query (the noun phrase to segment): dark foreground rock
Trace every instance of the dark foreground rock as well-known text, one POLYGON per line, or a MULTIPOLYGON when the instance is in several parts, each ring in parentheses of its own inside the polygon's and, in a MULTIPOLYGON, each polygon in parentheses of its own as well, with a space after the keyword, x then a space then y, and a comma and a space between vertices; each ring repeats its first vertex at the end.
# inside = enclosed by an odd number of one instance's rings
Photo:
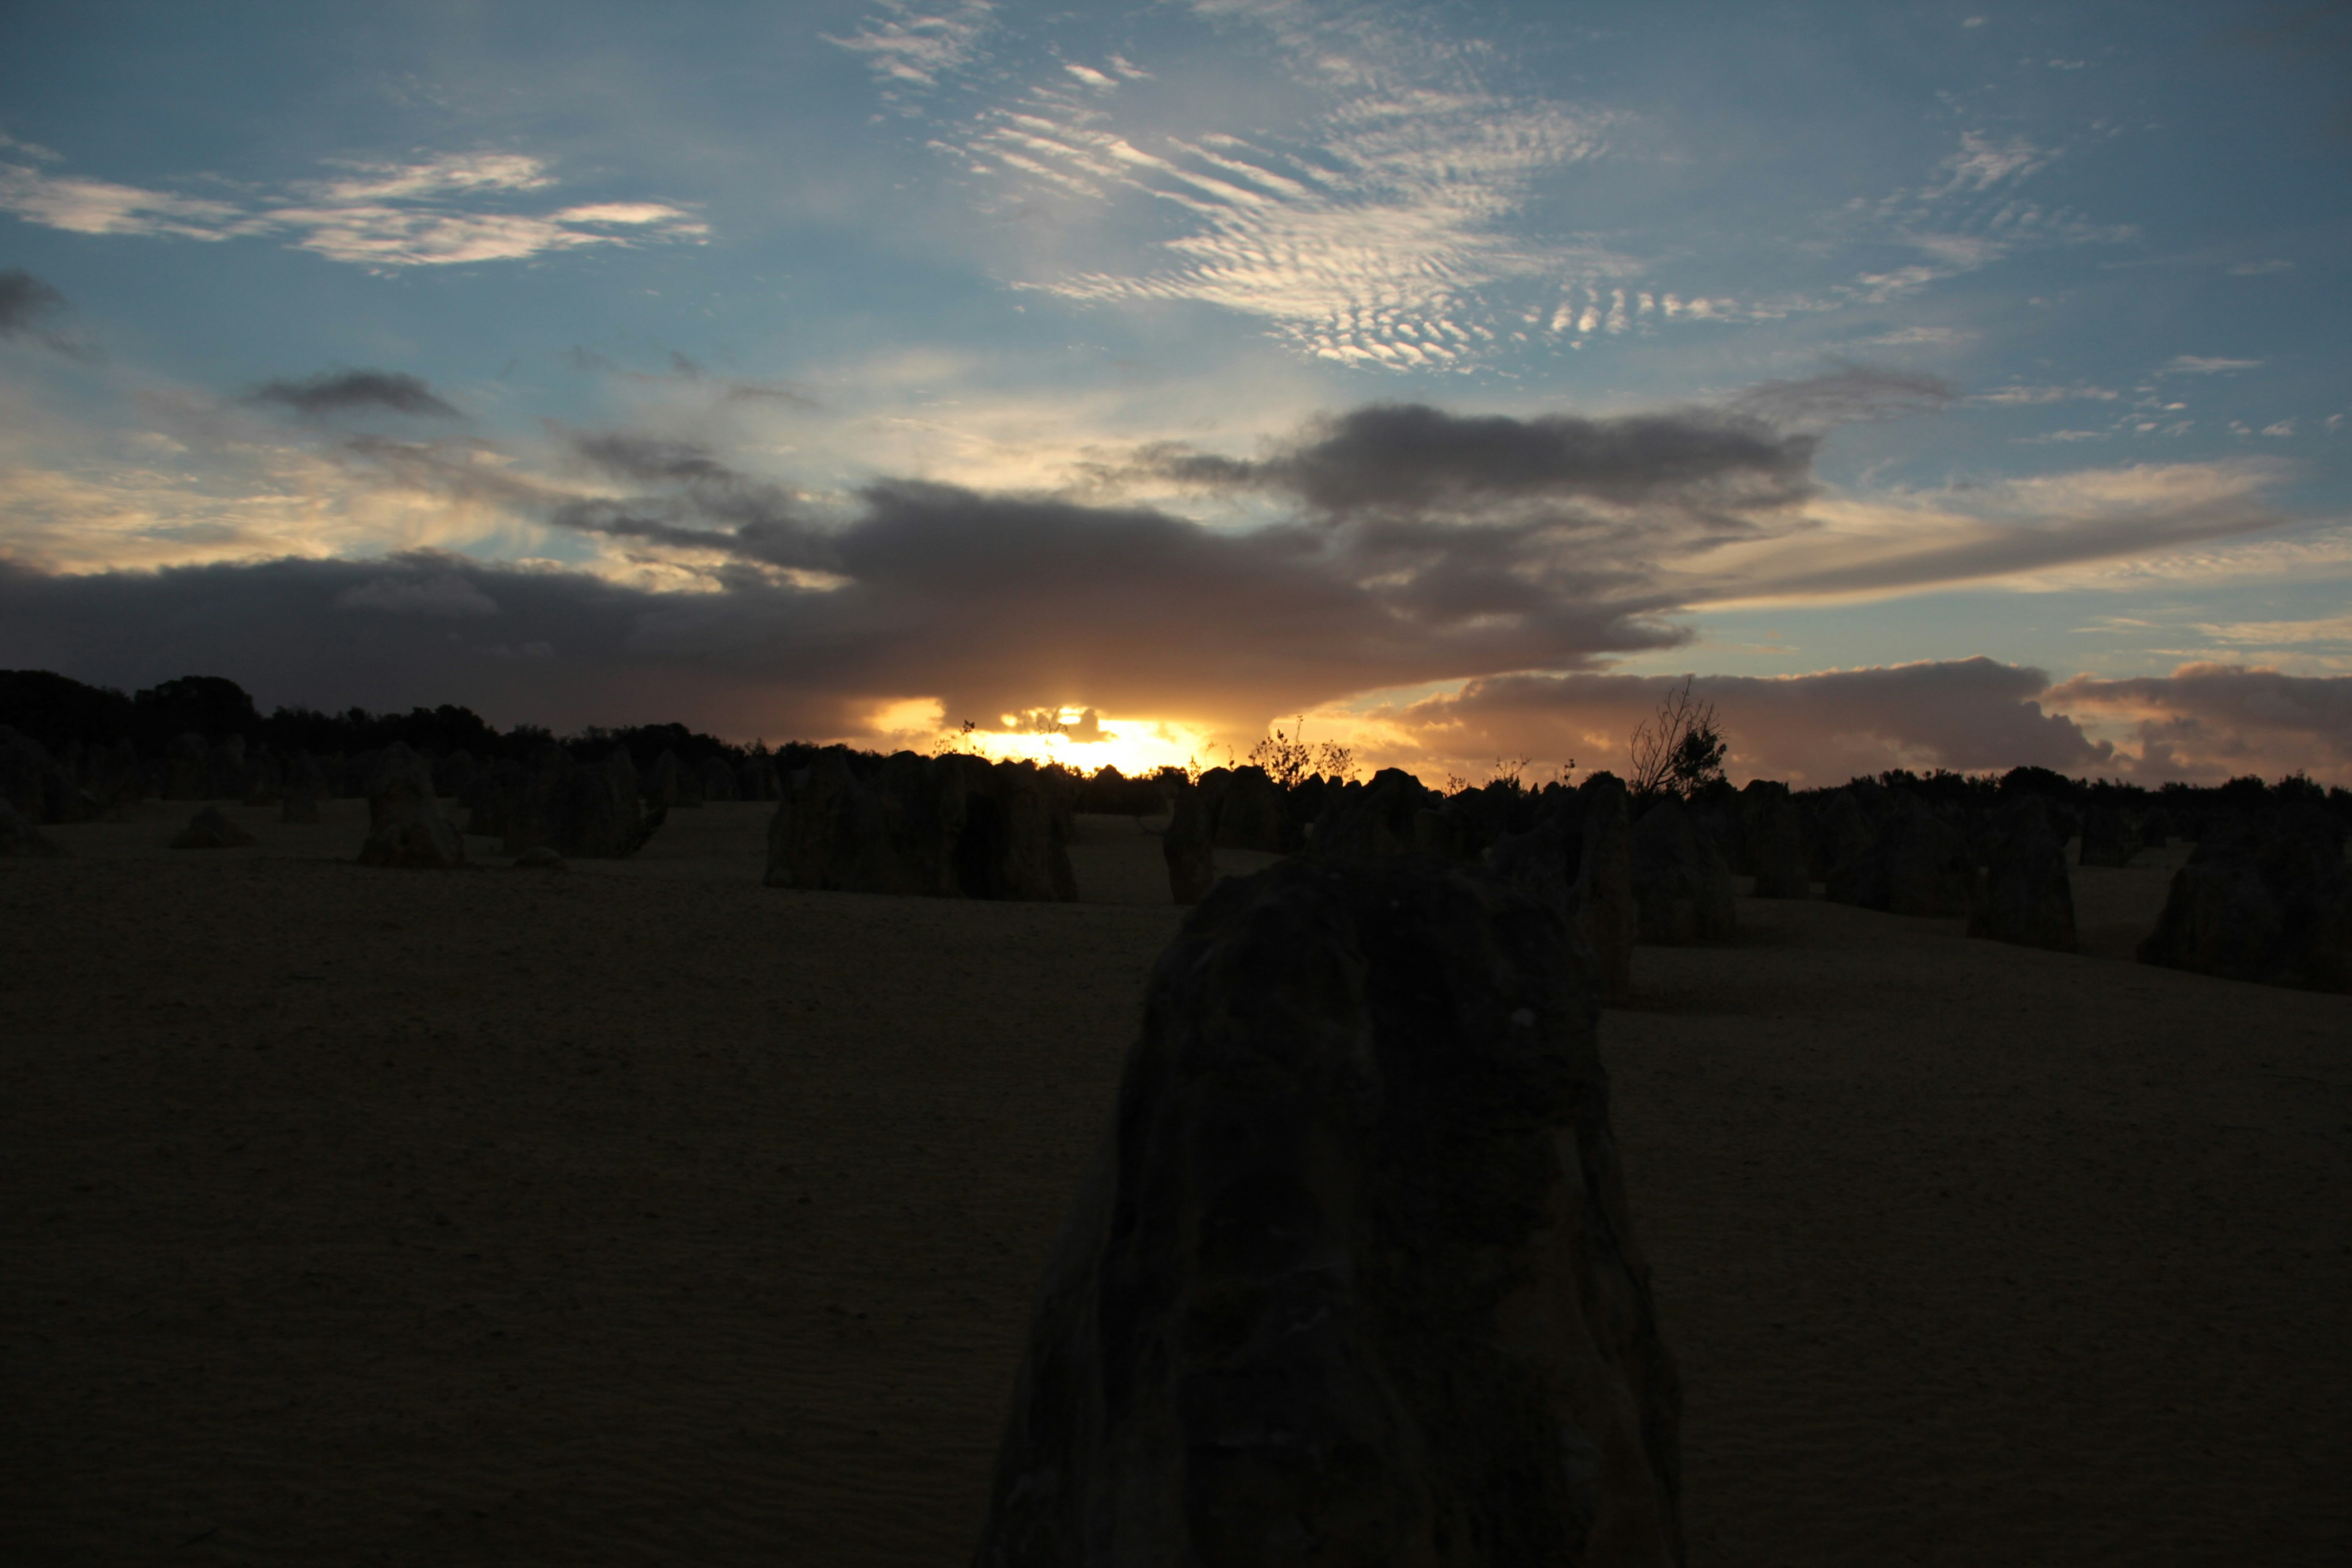
POLYGON ((1735 893, 1731 875, 1717 847, 1680 803, 1669 797, 1654 802, 1633 826, 1632 876, 1641 942, 1674 945, 1727 940, 1736 934, 1735 893))
POLYGON ((1632 991, 1632 956, 1640 923, 1633 880, 1631 828, 1628 793, 1612 774, 1597 773, 1578 787, 1580 825, 1574 922, 1578 932, 1593 951, 1598 964, 1601 999, 1612 1006, 1629 1001, 1632 991))
POLYGON ((456 826, 442 816, 429 783, 421 786, 415 777, 406 773, 392 776, 369 797, 372 826, 357 858, 362 865, 407 869, 452 868, 465 865, 464 841, 456 826))
POLYGON ((2253 824, 2229 824, 2208 835, 2173 879, 2166 907, 2155 930, 2137 950, 2140 962, 2232 979, 2322 991, 2352 993, 2352 868, 2345 864, 2342 829, 2316 810, 2284 811, 2253 824))
POLYGON ((249 846, 258 842, 254 835, 225 816, 218 808, 208 805, 196 812, 180 834, 171 841, 170 847, 180 849, 229 848, 249 846))
POLYGON ((1126 1063, 1114 1129, 1063 1233, 1037 1304, 976 1563, 985 1568, 1095 1565, 1666 1563, 1680 1561, 1677 1382, 1656 1330, 1646 1270, 1631 1235, 1594 1035, 1593 979, 1558 911, 1493 878, 1407 858, 1335 864, 1303 859, 1217 887, 1154 969, 1141 1033, 1126 1063))
POLYGON ((1970 918, 1969 936, 2063 952, 2076 951, 2076 936, 2071 886, 2063 846, 2041 799, 2026 795, 2006 809, 1986 847, 1986 872, 1983 899, 1970 918))

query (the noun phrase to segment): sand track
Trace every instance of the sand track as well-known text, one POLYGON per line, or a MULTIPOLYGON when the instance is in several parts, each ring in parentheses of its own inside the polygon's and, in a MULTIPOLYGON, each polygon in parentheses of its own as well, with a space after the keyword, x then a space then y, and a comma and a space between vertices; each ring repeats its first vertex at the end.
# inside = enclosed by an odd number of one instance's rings
MULTIPOLYGON (((799 894, 757 887, 762 805, 679 812, 639 860, 569 874, 379 872, 352 865, 362 812, 346 801, 316 828, 233 807, 264 837, 253 850, 163 851, 187 805, 58 831, 78 858, 0 868, 0 1508, 19 1561, 49 1563, 960 1563, 974 1536, 1032 1286, 1106 1113, 1149 965, 1174 929, 1154 840, 1124 819, 1089 819, 1076 858, 1090 905, 1011 906, 799 894)), ((1961 941, 1957 924, 1743 900, 1738 945, 1636 953, 1637 1005, 1603 1020, 1632 1202, 1686 1388, 1687 1517, 1696 1563, 2340 1563, 2352 1544, 2351 1001, 1961 941)), ((2163 865, 2083 875, 2077 896, 2096 952, 2123 953, 2162 897, 2163 865)))

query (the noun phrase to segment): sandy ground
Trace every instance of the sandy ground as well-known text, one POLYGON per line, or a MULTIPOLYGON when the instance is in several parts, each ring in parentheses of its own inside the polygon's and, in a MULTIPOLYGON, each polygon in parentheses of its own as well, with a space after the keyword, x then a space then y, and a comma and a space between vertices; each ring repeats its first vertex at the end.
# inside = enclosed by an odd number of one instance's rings
MULTIPOLYGON (((992 905, 793 893, 757 886, 766 806, 679 811, 637 860, 572 871, 379 872, 352 865, 364 808, 337 802, 316 828, 231 806, 264 840, 247 851, 165 851, 187 805, 56 832, 77 858, 0 866, 0 1504, 8 1560, 41 1563, 960 1563, 974 1537, 1032 1287, 1106 1113, 1150 963, 1175 929, 1154 838, 1124 817, 1084 819, 1080 906, 992 905)), ((1634 1215, 1686 1387, 1686 1511, 1694 1563, 2342 1563, 2352 1547, 2352 999, 2256 988, 2120 963, 2153 920, 2178 851, 2077 878, 2084 957, 1965 942, 1957 923, 1743 900, 1737 945, 1636 952, 1637 1005, 1603 1018, 1634 1215)))

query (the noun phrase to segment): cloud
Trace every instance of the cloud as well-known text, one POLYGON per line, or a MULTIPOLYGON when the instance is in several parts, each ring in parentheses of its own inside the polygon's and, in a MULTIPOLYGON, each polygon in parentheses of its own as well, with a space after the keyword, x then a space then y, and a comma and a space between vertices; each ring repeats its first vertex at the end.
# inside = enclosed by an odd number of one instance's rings
POLYGON ((331 259, 378 268, 461 264, 517 259, 584 247, 631 244, 641 238, 700 240, 709 226, 675 205, 649 200, 574 204, 551 212, 523 210, 557 184, 540 160, 520 154, 451 153, 411 163, 343 163, 340 175, 296 183, 240 204, 52 174, 27 165, 0 163, 0 211, 71 232, 183 237, 208 241, 271 235, 331 259))
POLYGON ((2352 784, 2352 677, 2300 677, 2238 664, 2189 663, 2163 677, 2107 679, 2082 675, 2052 689, 2048 700, 2070 711, 2122 721, 2137 751, 2130 771, 2143 777, 2218 778, 2252 773, 2272 778, 2300 769, 2328 782, 2352 784))
POLYGON ((1307 437, 1262 460, 1234 459, 1167 444, 1145 448, 1136 459, 1143 469, 1190 485, 1283 490, 1320 512, 1335 516, 1461 514, 1516 504, 1600 500, 1631 505, 1677 499, 1742 510, 1784 506, 1807 493, 1813 439, 1781 434, 1751 418, 1697 412, 1595 419, 1562 415, 1532 417, 1457 416, 1423 405, 1371 405, 1316 425, 1307 437))
POLYGON ((2176 356, 2160 368, 2158 374, 2202 374, 2237 372, 2259 368, 2264 362, 2259 359, 2239 359, 2221 357, 2207 357, 2183 354, 2176 356))
MULTIPOLYGON (((1093 249, 1061 265, 1033 256, 1023 284, 1085 302, 1204 302, 1261 321, 1276 338, 1313 356, 1366 366, 1411 369, 1467 365, 1531 334, 1559 336, 1699 315, 1704 302, 1639 289, 1612 299, 1606 281, 1633 265, 1581 237, 1513 233, 1544 176, 1601 153, 1613 116, 1497 86, 1494 50, 1433 44, 1422 29, 1391 25, 1363 7, 1328 17, 1289 5, 1197 7, 1213 26, 1249 29, 1244 47, 1287 76, 1282 109, 1244 121, 1225 117, 1234 97, 1221 89, 1182 99, 1167 88, 1130 105, 1128 86, 1152 75, 1114 55, 1108 68, 1076 68, 1055 53, 1035 62, 1027 89, 973 117, 943 120, 930 143, 1005 207, 1094 207, 1158 238, 1110 262, 1093 249)), ((1069 226, 1098 237, 1106 231, 1089 214, 1069 226)))
POLYGON ((49 283, 23 269, 0 270, 0 338, 23 338, 40 342, 55 351, 77 358, 89 357, 89 350, 81 340, 65 329, 70 308, 65 296, 49 283))
POLYGON ((451 418, 462 417, 457 409, 432 391, 425 381, 406 374, 362 369, 337 373, 323 373, 300 381, 278 380, 268 382, 249 395, 248 402, 278 404, 306 416, 377 408, 410 416, 451 418))
MULTIPOLYGON (((2038 700, 2050 683, 2043 671, 1978 658, 1777 677, 1699 676, 1693 695, 1716 705, 1735 778, 1760 776, 1825 784, 1894 767, 1987 770, 2031 763, 2076 773, 2107 764, 2114 750, 2038 700)), ((1388 726, 1435 756, 1457 763, 1515 756, 1624 772, 1629 737, 1684 677, 1569 673, 1493 676, 1378 715, 1388 726)))
POLYGON ((824 34, 826 42, 866 58, 870 70, 887 94, 937 88, 942 79, 961 69, 973 59, 992 20, 993 5, 987 0, 963 0, 962 4, 938 9, 919 8, 904 0, 883 0, 883 14, 870 16, 858 30, 843 38, 824 34))
POLYGON ((1948 383, 1933 375, 1843 363, 1835 369, 1807 379, 1768 381, 1734 397, 1727 405, 1731 412, 1788 429, 1823 430, 1842 424, 1878 420, 1939 409, 1952 402, 1956 395, 1948 383))
POLYGON ((2280 527, 2291 519, 2267 498, 2291 473, 2274 458, 2220 462, 2132 465, 1918 491, 1890 490, 1870 495, 1822 492, 1806 503, 1806 526, 1728 541, 1708 557, 1672 563, 1659 584, 1685 604, 1820 600, 1881 596, 1970 582, 2003 581, 2030 588, 2063 586, 2103 562, 2156 563, 2210 543, 2280 527))

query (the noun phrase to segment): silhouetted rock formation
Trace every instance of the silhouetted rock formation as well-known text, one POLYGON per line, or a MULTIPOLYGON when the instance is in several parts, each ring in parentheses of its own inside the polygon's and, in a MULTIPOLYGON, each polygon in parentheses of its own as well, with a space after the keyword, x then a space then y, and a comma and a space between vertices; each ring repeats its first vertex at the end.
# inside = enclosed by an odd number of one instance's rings
POLYGON ((1059 797, 1045 773, 1030 762, 989 762, 976 757, 950 756, 933 766, 960 774, 964 792, 963 824, 954 847, 955 880, 962 895, 972 898, 1027 901, 1076 901, 1077 889, 1066 848, 1073 826, 1069 802, 1059 797))
POLYGON ((424 756, 402 742, 395 741, 384 747, 363 752, 352 760, 352 773, 357 794, 371 801, 396 781, 407 781, 422 797, 432 798, 436 793, 432 765, 424 756))
POLYGON ((617 747, 599 763, 582 763, 552 749, 520 800, 509 805, 505 852, 513 856, 543 845, 573 858, 622 858, 640 849, 666 818, 665 807, 647 805, 640 794, 635 771, 625 751, 617 747))
POLYGON ((1714 845, 1680 803, 1668 796, 1652 803, 1632 827, 1632 879, 1640 942, 1675 945, 1728 939, 1736 933, 1735 896, 1730 872, 1714 845))
POLYGON ((1915 916, 1953 916, 1968 914, 1976 904, 1977 880, 1973 858, 1958 830, 1937 819, 1925 804, 1901 790, 1885 792, 1877 831, 1866 848, 1840 863, 1832 872, 1827 888, 1831 900, 1876 910, 1915 916))
POLYGON ((664 807, 700 808, 705 803, 699 773, 685 765, 671 751, 664 750, 645 774, 644 789, 646 798, 655 805, 664 807))
POLYGON ((2025 795, 2006 807, 1986 847, 1987 867, 1982 901, 1971 915, 1969 936, 2073 952, 2076 946, 2074 908, 2063 844, 2049 822, 2047 809, 2038 797, 2025 795))
POLYGON ((242 801, 247 792, 247 758, 245 741, 241 735, 229 735, 210 747, 205 759, 202 798, 242 801))
POLYGON ((1748 869, 1754 878, 1753 896, 1761 899, 1804 899, 1811 897, 1811 876, 1801 821, 1786 785, 1759 779, 1750 782, 1740 795, 1742 839, 1746 847, 1748 869))
POLYGON ((1814 879, 1827 883, 1839 868, 1860 858, 1871 848, 1875 836, 1851 788, 1835 792, 1822 807, 1813 827, 1811 868, 1814 879))
POLYGON ((1595 1038, 1592 985, 1557 910, 1488 877, 1407 858, 1336 863, 1302 859, 1221 885, 1192 914, 1153 973, 1140 1038, 1128 1056, 1113 1131, 1062 1233, 1036 1307, 976 1562, 982 1568, 1074 1568, 1096 1564, 1664 1564, 1679 1561, 1679 1393, 1627 1215, 1595 1038))
POLYGON ((170 847, 180 849, 199 849, 239 847, 258 842, 254 835, 225 816, 217 807, 206 805, 194 814, 182 832, 171 841, 170 847))
POLYGON ((1284 852, 1285 800, 1262 767, 1245 766, 1236 769, 1214 769, 1202 775, 1198 786, 1210 817, 1212 841, 1215 847, 1276 853, 1284 852))
MULTIPOLYGON (((468 836, 495 837, 503 840, 526 815, 535 779, 534 771, 517 762, 503 759, 486 769, 478 769, 457 798, 467 814, 464 832, 468 836)), ((547 772, 568 764, 568 760, 551 748, 552 754, 544 764, 547 772)))
POLYGON ((1452 852, 1454 837, 1442 814, 1444 797, 1422 785, 1412 774, 1398 769, 1382 769, 1367 785, 1350 782, 1336 792, 1327 792, 1325 807, 1313 827, 1307 848, 1316 858, 1330 861, 1374 859, 1412 853, 1445 857, 1452 852))
POLYGON ((315 825, 320 820, 320 800, 328 793, 328 781, 316 758, 306 751, 297 754, 282 786, 280 799, 280 819, 284 823, 315 825))
POLYGON ((167 744, 165 758, 164 797, 172 801, 205 799, 208 773, 209 747, 202 735, 183 731, 167 744))
POLYGON ((8 801, 26 825, 68 823, 86 820, 97 814, 97 802, 77 785, 70 771, 34 738, 0 724, 0 798, 8 801))
POLYGON ((1574 925, 1597 959, 1601 1001, 1622 1005, 1632 994, 1632 956, 1640 923, 1633 875, 1632 828, 1627 791, 1613 775, 1602 773, 1591 775, 1577 789, 1580 837, 1574 925))
POLYGON ((1074 901, 1077 894, 1062 816, 1034 765, 959 756, 929 759, 907 751, 894 754, 863 780, 852 770, 847 754, 835 749, 789 778, 770 828, 766 884, 808 889, 1044 901, 1074 901))
POLYGON ((1162 841, 1163 856, 1168 871, 1172 901, 1180 905, 1192 905, 1205 898, 1217 880, 1213 845, 1210 834, 1206 811, 1199 790, 1187 787, 1177 794, 1162 841))
POLYGON ((442 816, 428 784, 421 784, 412 773, 395 773, 369 798, 372 828, 361 849, 358 860, 364 865, 399 868, 452 868, 465 864, 464 841, 454 825, 442 816))
POLYGON ((2124 867, 2140 846, 2139 835, 2124 813, 2114 806, 2094 804, 2084 813, 2078 858, 2080 866, 2124 867))
POLYGON ((2345 864, 2343 827, 2318 810, 2292 807, 2249 824, 2214 824, 2174 879, 2158 927, 2137 948, 2140 962, 2232 979, 2330 992, 2352 992, 2352 869, 2345 864))
POLYGON ((479 769, 469 752, 458 750, 441 757, 432 764, 432 790, 436 798, 463 798, 479 769))
POLYGON ((705 759, 697 769, 699 790, 706 802, 733 802, 739 797, 739 791, 735 771, 724 757, 713 756, 705 759))
POLYGON ((5 795, 0 795, 0 858, 65 858, 68 853, 65 847, 28 821, 5 795))
POLYGON ((245 763, 240 798, 246 805, 258 807, 280 804, 284 786, 284 772, 278 757, 265 751, 251 757, 245 763))
POLYGON ((763 756, 747 759, 739 769, 739 797, 747 801, 774 801, 781 798, 781 780, 775 765, 771 759, 763 756))

